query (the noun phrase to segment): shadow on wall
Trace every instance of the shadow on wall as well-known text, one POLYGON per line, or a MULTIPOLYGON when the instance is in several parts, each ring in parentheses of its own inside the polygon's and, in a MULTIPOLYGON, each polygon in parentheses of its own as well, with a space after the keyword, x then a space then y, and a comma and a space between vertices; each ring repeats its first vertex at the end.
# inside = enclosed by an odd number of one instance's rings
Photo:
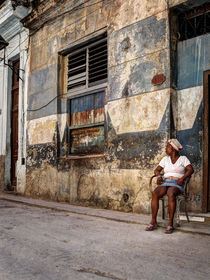
POLYGON ((183 146, 183 150, 184 151, 179 154, 183 154, 182 153, 188 157, 196 172, 200 171, 202 166, 202 160, 203 148, 202 150, 203 143, 202 139, 203 127, 203 102, 201 102, 199 109, 197 113, 195 121, 192 128, 190 129, 183 130, 179 131, 177 131, 177 137, 182 144, 183 146))

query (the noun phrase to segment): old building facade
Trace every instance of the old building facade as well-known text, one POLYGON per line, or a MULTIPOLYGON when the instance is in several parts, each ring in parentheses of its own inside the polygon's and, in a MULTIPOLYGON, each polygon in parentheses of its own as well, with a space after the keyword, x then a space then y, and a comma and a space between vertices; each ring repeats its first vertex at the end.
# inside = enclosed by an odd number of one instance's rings
POLYGON ((157 1, 145 0, 80 0, 76 1, 56 0, 32 1, 31 13, 20 21, 29 32, 27 104, 26 154, 19 157, 25 169, 25 184, 17 183, 17 191, 28 196, 36 197, 126 211, 150 213, 151 190, 148 183, 155 167, 164 155, 167 139, 177 137, 184 146, 183 153, 188 156, 194 166, 195 172, 190 182, 190 210, 199 212, 209 210, 208 169, 208 102, 210 58, 208 46, 210 38, 208 27, 210 7, 208 1, 161 0, 157 1))
POLYGON ((28 49, 28 31, 20 21, 24 17, 29 14, 30 10, 28 7, 22 5, 18 6, 14 5, 13 1, 4 1, 0 0, 0 33, 1 37, 7 44, 6 48, 1 48, 0 53, 0 129, 1 133, 0 142, 0 189, 15 190, 17 183, 20 191, 23 192, 25 188, 26 166, 22 161, 26 156, 26 129, 27 95, 28 49))

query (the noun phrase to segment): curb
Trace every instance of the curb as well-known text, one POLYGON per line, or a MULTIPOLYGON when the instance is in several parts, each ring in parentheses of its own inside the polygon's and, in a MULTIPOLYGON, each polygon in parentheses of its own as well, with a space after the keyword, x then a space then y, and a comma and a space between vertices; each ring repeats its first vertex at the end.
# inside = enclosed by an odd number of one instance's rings
MULTIPOLYGON (((104 214, 99 215, 91 213, 88 213, 88 210, 94 211, 95 210, 101 210, 108 211, 110 210, 102 209, 90 208, 82 206, 83 212, 80 211, 75 209, 76 210, 70 209, 66 209, 60 205, 56 206, 44 205, 44 203, 54 203, 50 201, 48 201, 40 200, 40 204, 38 200, 36 201, 38 202, 29 201, 30 199, 27 202, 27 198, 20 196, 19 195, 20 199, 19 200, 17 194, 11 194, 11 193, 4 196, 4 194, 0 196, 0 200, 4 200, 7 201, 26 205, 34 207, 47 209, 56 211, 61 212, 71 213, 73 214, 89 216, 108 220, 118 222, 130 224, 144 225, 148 225, 148 222, 142 221, 140 216, 137 218, 140 220, 136 221, 127 219, 110 217, 103 215, 104 214), (21 198, 23 199, 25 200, 21 200, 21 198)), ((193 228, 193 231, 191 228, 175 227, 176 231, 179 231, 185 233, 198 234, 203 235, 210 236, 210 232, 204 231, 198 228, 193 228)), ((163 221, 159 223, 159 228, 165 228, 166 226, 163 221)), ((73 207, 78 207, 74 205, 73 205, 73 207)), ((119 213, 123 214, 123 211, 119 213)), ((149 215, 148 218, 149 220, 149 215)))

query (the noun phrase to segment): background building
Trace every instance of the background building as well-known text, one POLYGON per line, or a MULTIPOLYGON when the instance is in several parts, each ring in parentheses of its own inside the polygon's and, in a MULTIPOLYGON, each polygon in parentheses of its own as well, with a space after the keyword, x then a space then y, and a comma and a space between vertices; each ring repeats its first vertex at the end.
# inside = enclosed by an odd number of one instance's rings
POLYGON ((33 11, 21 21, 29 31, 30 44, 28 56, 29 66, 27 121, 27 135, 22 138, 26 140, 26 154, 19 156, 19 161, 26 164, 26 184, 17 184, 17 190, 24 195, 87 205, 92 205, 126 211, 142 212, 146 213, 150 212, 151 191, 148 182, 156 166, 165 153, 165 146, 168 138, 177 137, 184 147, 183 153, 192 161, 195 171, 190 183, 190 206, 192 211, 206 211, 210 209, 208 182, 209 174, 208 160, 209 154, 208 117, 209 103, 208 99, 210 59, 209 52, 209 1, 201 1, 161 0, 157 1, 143 0, 83 0, 79 1, 52 0, 28 1, 33 11))
POLYGON ((20 20, 28 14, 30 11, 25 5, 16 6, 14 1, 4 1, 0 0, 0 34, 2 37, 8 44, 7 48, 2 48, 0 52, 0 132, 0 186, 1 190, 5 188, 9 190, 15 190, 18 183, 18 190, 24 193, 25 185, 26 167, 23 159, 26 158, 26 130, 27 96, 27 89, 28 41, 28 30, 24 28, 20 20))

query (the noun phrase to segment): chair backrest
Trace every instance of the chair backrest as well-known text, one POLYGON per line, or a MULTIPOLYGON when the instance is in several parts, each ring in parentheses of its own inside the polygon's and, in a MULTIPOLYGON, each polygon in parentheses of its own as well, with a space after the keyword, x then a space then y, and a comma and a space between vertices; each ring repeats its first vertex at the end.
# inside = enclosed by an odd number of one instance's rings
POLYGON ((153 175, 150 179, 149 185, 150 185, 151 188, 153 178, 157 176, 155 175, 153 175))
POLYGON ((191 176, 190 176, 186 178, 184 182, 184 195, 187 196, 189 191, 188 189, 188 185, 191 178, 191 176))

